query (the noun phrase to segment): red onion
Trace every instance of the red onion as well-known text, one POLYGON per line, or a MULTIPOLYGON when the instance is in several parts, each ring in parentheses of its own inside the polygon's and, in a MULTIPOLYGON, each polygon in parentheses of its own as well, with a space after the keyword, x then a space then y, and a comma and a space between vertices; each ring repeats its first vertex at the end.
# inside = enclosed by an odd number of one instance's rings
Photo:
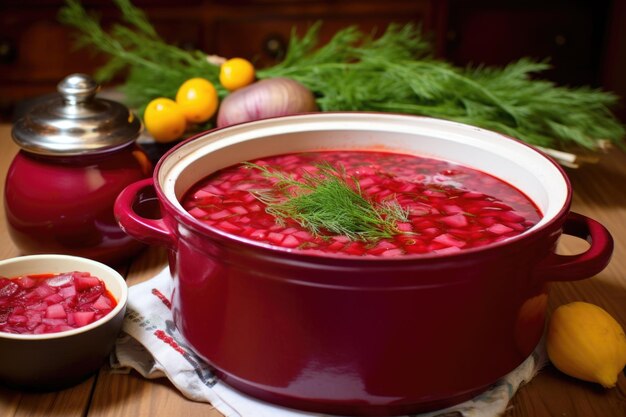
POLYGON ((222 127, 244 122, 265 118, 301 113, 312 112, 317 110, 314 96, 311 91, 295 80, 284 78, 272 78, 259 81, 236 91, 225 97, 220 106, 217 118, 217 126, 222 127))

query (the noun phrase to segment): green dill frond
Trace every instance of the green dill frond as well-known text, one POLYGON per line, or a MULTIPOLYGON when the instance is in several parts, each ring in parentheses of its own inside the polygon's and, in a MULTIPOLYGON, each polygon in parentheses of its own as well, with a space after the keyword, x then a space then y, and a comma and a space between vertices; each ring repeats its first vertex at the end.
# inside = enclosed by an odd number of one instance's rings
POLYGON ((382 203, 374 203, 363 196, 356 178, 348 176, 343 167, 337 168, 327 164, 317 164, 318 172, 314 174, 305 172, 300 179, 295 179, 279 171, 273 170, 266 166, 261 166, 251 163, 245 163, 248 168, 260 170, 265 178, 273 179, 273 187, 269 190, 251 190, 255 197, 266 205, 266 212, 274 216, 280 224, 290 220, 294 221, 317 236, 336 235, 346 236, 352 240, 373 241, 383 238, 389 238, 401 233, 397 228, 397 223, 407 221, 409 213, 394 200, 387 200, 382 203))
MULTIPOLYGON (((342 42, 342 50, 351 51, 350 60, 317 61, 314 67, 308 66, 305 53, 300 61, 268 68, 258 73, 263 77, 288 76, 300 82, 316 93, 318 105, 322 111, 378 111, 413 114, 441 118, 469 124, 500 132, 535 145, 557 148, 569 147, 573 144, 591 150, 597 149, 599 141, 607 140, 621 146, 625 133, 624 127, 614 116, 609 109, 617 103, 617 97, 611 93, 584 87, 560 87, 551 82, 535 78, 542 72, 550 68, 548 62, 523 58, 502 68, 484 67, 458 68, 444 61, 432 58, 428 44, 418 29, 411 25, 390 25, 385 33, 376 40, 355 36, 353 48, 342 42)), ((311 38, 318 32, 316 28, 305 36, 310 44, 316 44, 311 38)))
POLYGON ((115 4, 120 10, 124 20, 138 30, 142 34, 149 38, 156 40, 160 40, 160 37, 153 26, 149 21, 146 15, 141 9, 134 7, 129 0, 114 0, 115 4))
POLYGON ((125 82, 121 90, 125 93, 127 105, 141 109, 147 105, 149 101, 157 97, 174 97, 179 86, 186 80, 193 77, 203 77, 209 79, 215 85, 219 95, 223 98, 228 92, 219 84, 219 66, 209 62, 205 53, 198 51, 187 51, 165 42, 160 38, 145 14, 128 0, 115 0, 122 14, 122 19, 128 26, 119 23, 113 24, 107 33, 102 27, 98 16, 87 13, 78 0, 66 0, 65 6, 59 11, 58 18, 60 22, 73 27, 79 31, 78 46, 88 46, 110 56, 110 61, 98 70, 93 76, 100 82, 109 81, 119 74, 125 75, 125 82))

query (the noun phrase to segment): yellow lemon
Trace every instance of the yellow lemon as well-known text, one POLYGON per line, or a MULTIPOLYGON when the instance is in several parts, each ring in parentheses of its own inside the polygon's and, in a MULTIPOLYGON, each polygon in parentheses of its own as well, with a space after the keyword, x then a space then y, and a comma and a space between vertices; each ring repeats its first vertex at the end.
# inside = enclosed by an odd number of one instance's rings
POLYGON ((176 95, 176 101, 181 107, 187 121, 193 123, 203 123, 210 119, 214 114, 218 107, 218 94, 213 84, 204 78, 196 77, 185 81, 179 88, 176 95))
POLYGON ((170 142, 180 138, 186 130, 186 119, 180 105, 168 98, 161 97, 153 100, 148 104, 144 113, 144 125, 156 142, 170 142))
POLYGON ((619 374, 626 365, 626 337, 623 329, 617 321, 607 312, 598 306, 584 302, 573 302, 559 307, 554 311, 548 327, 546 343, 548 355, 553 364, 561 371, 569 375, 586 381, 599 383, 607 388, 615 386, 619 374))
POLYGON ((248 61, 242 58, 233 58, 224 62, 220 67, 220 72, 219 76, 220 82, 228 91, 233 91, 251 84, 255 79, 255 70, 253 65, 248 61))

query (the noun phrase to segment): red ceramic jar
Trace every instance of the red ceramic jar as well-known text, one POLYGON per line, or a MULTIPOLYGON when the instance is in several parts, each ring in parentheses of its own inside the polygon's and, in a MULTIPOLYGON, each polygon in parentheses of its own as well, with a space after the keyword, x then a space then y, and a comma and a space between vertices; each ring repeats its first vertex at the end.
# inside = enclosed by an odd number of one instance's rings
POLYGON ((544 330, 547 282, 588 278, 601 271, 610 259, 614 242, 606 229, 592 219, 570 212, 571 188, 566 176, 557 164, 530 146, 504 136, 470 126, 438 120, 388 114, 322 113, 256 121, 209 132, 179 145, 160 160, 152 180, 143 180, 128 187, 118 198, 115 211, 123 230, 146 242, 163 244, 171 250, 170 267, 174 279, 173 312, 175 322, 191 347, 210 364, 225 382, 246 393, 284 406, 325 413, 359 415, 395 415, 443 408, 473 397, 525 361, 537 344, 544 330), (272 155, 320 149, 380 149, 446 159, 495 175, 526 193, 544 214, 539 223, 519 236, 486 246, 447 254, 411 255, 393 258, 364 258, 345 255, 316 255, 245 240, 203 224, 186 213, 179 202, 185 192, 199 180, 217 170, 239 162, 272 155), (133 203, 145 187, 154 187, 162 208, 162 219, 146 219, 133 210, 133 203), (555 247, 562 232, 590 241, 590 249, 573 257, 555 254, 555 247))
POLYGON ((153 168, 144 152, 134 143, 141 130, 141 123, 128 109, 116 102, 95 98, 98 85, 86 75, 75 74, 62 81, 59 86, 60 95, 40 104, 15 123, 13 130, 13 138, 22 148, 10 165, 6 181, 4 200, 9 232, 15 244, 23 254, 58 253, 85 257, 110 264, 116 264, 136 253, 143 245, 123 232, 113 216, 113 204, 118 194, 129 184, 149 176, 153 168))

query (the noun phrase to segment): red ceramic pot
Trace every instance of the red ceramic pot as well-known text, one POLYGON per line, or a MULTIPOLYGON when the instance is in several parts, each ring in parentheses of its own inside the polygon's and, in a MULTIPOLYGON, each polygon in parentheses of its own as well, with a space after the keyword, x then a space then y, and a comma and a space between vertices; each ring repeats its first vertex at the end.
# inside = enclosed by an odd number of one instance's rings
POLYGON ((7 175, 4 199, 8 230, 14 242, 23 254, 58 253, 84 257, 110 264, 116 264, 136 253, 143 245, 123 232, 114 218, 113 207, 116 197, 126 186, 151 174, 152 166, 146 154, 134 143, 141 130, 141 123, 128 109, 116 102, 94 97, 99 86, 87 75, 73 74, 59 84, 60 94, 38 104, 15 123, 12 133, 14 139, 21 149, 12 162, 7 175))
POLYGON ((116 201, 116 215, 124 231, 145 242, 163 244, 171 250, 170 267, 174 278, 173 311, 175 322, 189 344, 205 359, 225 382, 250 395, 285 406, 332 414, 387 415, 418 412, 450 406, 475 395, 515 368, 530 355, 544 331, 546 284, 551 281, 576 280, 593 276, 606 266, 612 252, 612 238, 605 228, 589 218, 570 212, 571 187, 562 169, 549 158, 521 142, 474 127, 432 119, 387 114, 325 113, 263 120, 207 132, 176 147, 159 161, 153 178, 129 186, 116 201), (495 175, 526 193, 544 213, 541 222, 522 235, 484 247, 442 255, 419 255, 376 259, 345 256, 319 256, 249 241, 206 226, 187 214, 178 201, 191 186, 212 172, 239 162, 264 156, 320 149, 384 149, 451 160, 495 175), (145 187, 154 187, 162 208, 162 219, 145 219, 133 211, 133 203, 145 187), (558 238, 563 232, 592 242, 588 250, 578 255, 564 256, 554 253, 558 238))
POLYGON ((151 166, 145 154, 136 145, 132 144, 122 149, 97 155, 89 155, 62 158, 40 156, 21 151, 17 154, 8 170, 5 189, 5 208, 8 230, 13 241, 22 253, 32 254, 41 253, 58 253, 84 257, 110 264, 117 264, 145 246, 121 230, 114 217, 113 204, 118 194, 128 185, 149 175, 151 166))

